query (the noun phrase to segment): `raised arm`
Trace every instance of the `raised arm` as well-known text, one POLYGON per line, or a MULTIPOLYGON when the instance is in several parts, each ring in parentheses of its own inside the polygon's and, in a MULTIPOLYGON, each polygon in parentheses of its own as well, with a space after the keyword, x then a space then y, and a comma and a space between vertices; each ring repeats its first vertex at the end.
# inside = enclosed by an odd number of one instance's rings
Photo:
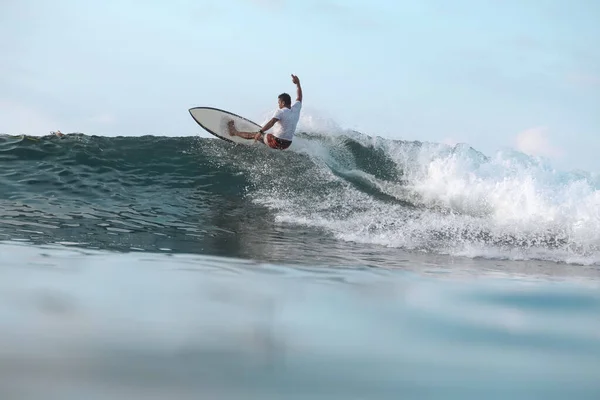
POLYGON ((302 90, 299 78, 296 75, 292 74, 292 81, 297 87, 297 101, 302 102, 303 94, 302 95, 302 90))

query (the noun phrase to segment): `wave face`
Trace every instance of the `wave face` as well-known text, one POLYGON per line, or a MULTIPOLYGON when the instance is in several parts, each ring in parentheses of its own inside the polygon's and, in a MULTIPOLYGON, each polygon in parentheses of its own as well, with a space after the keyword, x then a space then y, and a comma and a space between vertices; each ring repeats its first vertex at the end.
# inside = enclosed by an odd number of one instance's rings
POLYGON ((539 160, 509 150, 487 156, 466 145, 453 146, 375 138, 355 132, 340 134, 300 133, 289 151, 281 152, 259 147, 235 146, 222 140, 193 137, 102 137, 73 134, 61 138, 0 136, 0 239, 27 240, 39 243, 70 243, 102 249, 130 249, 195 252, 250 257, 260 254, 277 254, 289 258, 332 253, 348 255, 348 248, 373 253, 398 249, 459 256, 517 260, 542 260, 591 265, 600 264, 600 178, 595 173, 559 171, 539 160))

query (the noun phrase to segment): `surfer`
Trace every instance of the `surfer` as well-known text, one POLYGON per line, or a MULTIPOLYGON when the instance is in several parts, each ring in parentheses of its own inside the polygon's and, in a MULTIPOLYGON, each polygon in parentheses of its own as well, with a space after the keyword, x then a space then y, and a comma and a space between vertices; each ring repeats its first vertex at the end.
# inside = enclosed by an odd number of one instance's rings
POLYGON ((302 90, 299 78, 292 73, 292 82, 296 85, 297 91, 297 96, 296 101, 292 106, 290 94, 283 93, 278 96, 278 108, 274 113, 270 121, 265 124, 258 132, 241 132, 236 129, 232 120, 228 122, 229 135, 236 136, 246 139, 259 141, 274 149, 285 150, 291 145, 298 121, 302 105, 302 90), (273 133, 265 133, 270 129, 274 127, 273 133))

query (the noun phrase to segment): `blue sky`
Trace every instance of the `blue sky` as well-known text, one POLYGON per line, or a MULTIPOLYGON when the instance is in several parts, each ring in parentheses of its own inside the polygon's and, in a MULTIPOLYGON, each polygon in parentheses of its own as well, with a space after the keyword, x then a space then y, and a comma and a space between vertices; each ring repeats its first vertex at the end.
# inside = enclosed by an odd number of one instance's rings
POLYGON ((589 0, 452 0, 389 1, 323 0, 301 1, 243 0, 202 1, 112 0, 89 2, 74 0, 9 0, 0 2, 0 133, 43 135, 52 130, 112 136, 149 134, 175 136, 206 135, 188 115, 188 107, 211 106, 227 109, 260 122, 276 105, 276 96, 283 91, 294 92, 289 74, 295 73, 301 78, 305 94, 304 115, 331 119, 339 126, 386 138, 453 143, 464 142, 488 154, 506 146, 551 158, 560 167, 600 171, 600 13, 600 2, 589 0))

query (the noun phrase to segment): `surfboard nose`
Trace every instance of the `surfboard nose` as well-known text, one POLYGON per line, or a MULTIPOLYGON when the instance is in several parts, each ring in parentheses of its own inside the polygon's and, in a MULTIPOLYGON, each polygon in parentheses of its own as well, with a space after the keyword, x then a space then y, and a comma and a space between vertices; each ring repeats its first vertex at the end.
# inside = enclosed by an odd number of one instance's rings
POLYGON ((235 128, 239 131, 256 132, 261 129, 261 126, 250 120, 230 112, 210 107, 195 107, 189 109, 191 116, 200 126, 213 135, 227 141, 233 142, 246 145, 253 145, 254 141, 235 136, 230 136, 229 131, 228 122, 233 120, 235 128))

